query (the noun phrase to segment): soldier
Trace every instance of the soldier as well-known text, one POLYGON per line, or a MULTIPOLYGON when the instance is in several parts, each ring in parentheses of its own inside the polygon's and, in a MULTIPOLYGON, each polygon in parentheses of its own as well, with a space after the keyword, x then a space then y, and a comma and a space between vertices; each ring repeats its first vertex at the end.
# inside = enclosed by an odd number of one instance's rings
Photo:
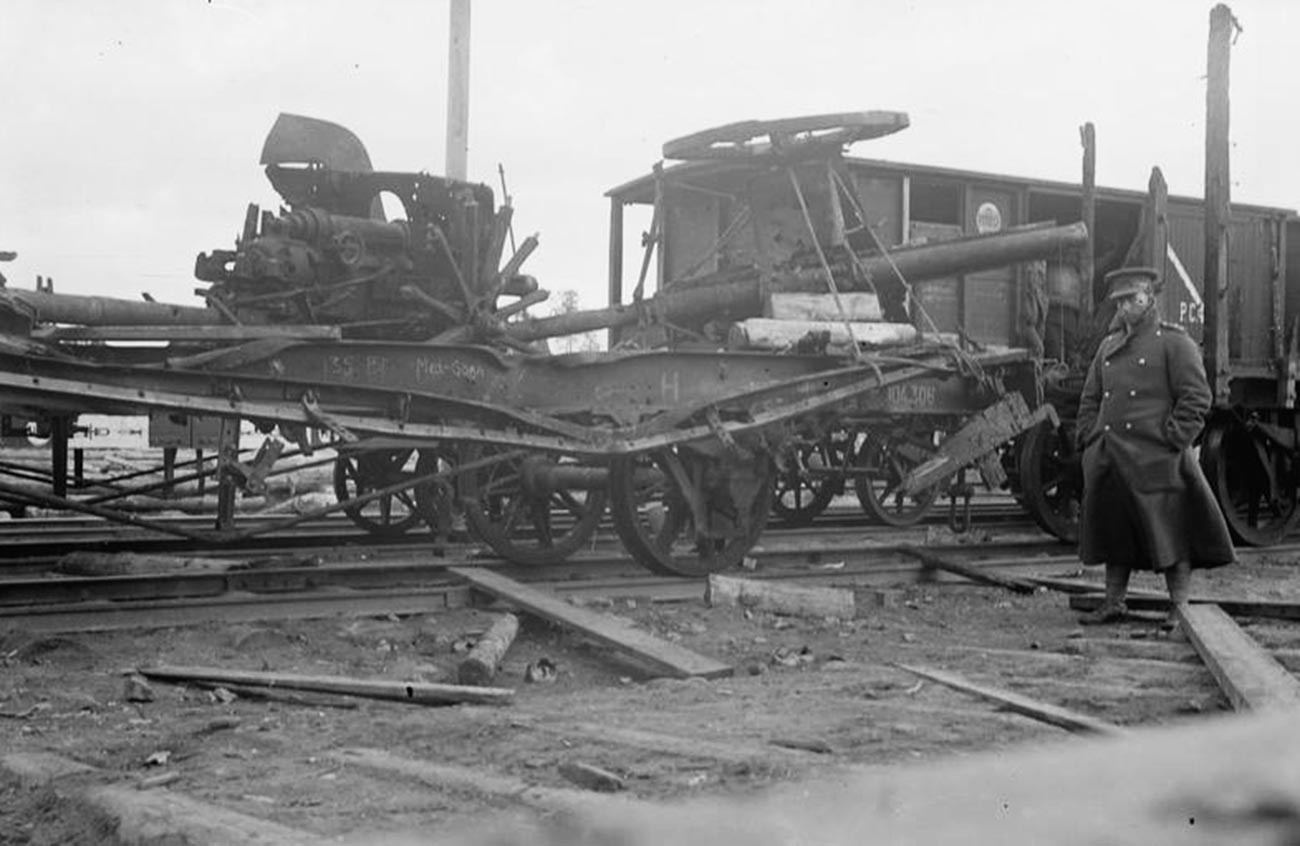
POLYGON ((1084 623, 1104 623, 1122 618, 1126 612, 1124 601, 1131 569, 1162 571, 1174 605, 1187 602, 1192 568, 1216 567, 1236 560, 1226 523, 1191 449, 1211 405, 1211 397, 1198 345, 1177 325, 1160 321, 1155 302, 1159 274, 1151 268, 1122 268, 1104 277, 1117 312, 1089 370, 1079 408, 1077 438, 1083 457, 1084 484, 1079 553, 1084 564, 1105 564, 1106 592, 1102 606, 1081 618, 1084 623))

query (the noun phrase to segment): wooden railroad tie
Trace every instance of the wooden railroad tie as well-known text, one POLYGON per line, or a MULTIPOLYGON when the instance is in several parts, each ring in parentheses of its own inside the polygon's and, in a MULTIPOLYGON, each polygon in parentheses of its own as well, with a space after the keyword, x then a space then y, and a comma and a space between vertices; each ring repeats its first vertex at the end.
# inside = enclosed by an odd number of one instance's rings
POLYGON ((472 586, 549 621, 572 629, 631 658, 637 663, 658 674, 680 678, 698 677, 713 678, 729 676, 735 672, 733 667, 666 641, 633 626, 623 618, 572 605, 549 592, 530 587, 484 568, 459 566, 447 568, 447 572, 466 581, 472 586))

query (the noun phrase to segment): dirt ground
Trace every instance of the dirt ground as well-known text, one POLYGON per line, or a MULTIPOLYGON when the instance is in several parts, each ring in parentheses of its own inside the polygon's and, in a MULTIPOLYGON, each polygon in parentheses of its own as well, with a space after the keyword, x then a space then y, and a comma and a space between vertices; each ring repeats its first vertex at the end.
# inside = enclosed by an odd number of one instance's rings
MULTIPOLYGON (((1087 639, 1159 640, 1170 636, 1152 621, 1080 629, 1064 595, 1045 592, 1024 596, 993 588, 948 583, 858 590, 858 615, 852 620, 806 619, 706 606, 702 600, 657 604, 610 596, 589 603, 681 645, 735 665, 736 675, 715 681, 651 679, 610 652, 528 616, 494 683, 517 691, 513 705, 432 707, 326 696, 305 704, 263 701, 152 681, 143 701, 128 701, 127 670, 157 663, 408 681, 453 682, 466 647, 494 619, 492 609, 461 609, 416 617, 337 619, 38 637, 14 631, 0 633, 0 750, 54 752, 100 769, 86 780, 158 787, 284 825, 353 843, 403 833, 420 839, 516 811, 518 804, 493 793, 432 785, 406 775, 349 761, 348 750, 382 750, 386 756, 457 766, 542 787, 575 789, 564 773, 566 764, 589 764, 620 776, 629 795, 645 799, 742 794, 837 767, 896 764, 1064 737, 1064 732, 918 678, 893 665, 903 663, 943 669, 1123 725, 1147 725, 1189 719, 1228 707, 1208 671, 1193 661, 1125 660, 1075 654, 1087 639), (545 661, 555 666, 554 678, 531 681, 545 661)), ((52 791, 5 782, 0 795, 0 843, 116 843, 112 821, 94 820, 52 791)), ((1276 598, 1296 596, 1300 578, 1295 562, 1276 556, 1197 576, 1196 590, 1276 598)), ((1246 629, 1269 647, 1300 647, 1300 625, 1259 621, 1246 629)))

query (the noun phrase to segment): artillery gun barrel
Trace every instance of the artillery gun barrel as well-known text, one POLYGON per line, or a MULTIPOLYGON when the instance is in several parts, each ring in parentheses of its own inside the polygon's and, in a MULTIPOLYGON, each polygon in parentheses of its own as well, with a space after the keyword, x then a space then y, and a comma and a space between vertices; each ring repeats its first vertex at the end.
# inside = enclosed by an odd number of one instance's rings
MULTIPOLYGON (((1069 225, 1030 227, 934 244, 897 249, 888 258, 882 255, 861 256, 860 263, 878 288, 901 284, 900 273, 909 283, 986 270, 1022 262, 1053 257, 1087 243, 1087 230, 1081 222, 1069 225)), ((636 324, 645 310, 670 322, 696 320, 703 315, 743 319, 762 315, 763 286, 755 269, 744 278, 732 280, 713 285, 702 284, 708 277, 662 292, 640 305, 622 305, 558 315, 509 325, 506 332, 517 341, 528 341, 636 324)), ((766 287, 771 292, 821 292, 826 290, 825 274, 819 267, 775 274, 766 287)), ((838 274, 837 285, 841 291, 863 290, 867 285, 848 274, 838 274)))
POLYGON ((61 294, 7 289, 0 293, 0 307, 16 308, 32 315, 36 322, 70 324, 93 326, 196 326, 219 325, 227 321, 215 309, 95 296, 61 294))

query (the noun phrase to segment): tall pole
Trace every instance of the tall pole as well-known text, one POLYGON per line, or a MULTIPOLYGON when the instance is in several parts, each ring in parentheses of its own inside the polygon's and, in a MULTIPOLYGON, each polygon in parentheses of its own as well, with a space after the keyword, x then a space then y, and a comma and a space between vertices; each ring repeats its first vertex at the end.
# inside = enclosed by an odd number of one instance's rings
POLYGON ((1228 226, 1230 217, 1229 74, 1231 40, 1234 30, 1239 28, 1231 11, 1225 4, 1218 4, 1211 11, 1207 58, 1204 236, 1205 245, 1203 298, 1204 304, 1204 352, 1206 369, 1216 406, 1229 402, 1229 384, 1227 291, 1230 281, 1228 274, 1228 226))
POLYGON ((448 100, 446 128, 446 176, 453 179, 467 180, 469 104, 470 45, 471 14, 470 0, 450 0, 449 54, 448 63, 448 100))
POLYGON ((1088 231, 1088 241, 1081 252, 1080 269, 1081 284, 1079 308, 1083 326, 1089 324, 1095 304, 1094 279, 1095 273, 1095 203, 1096 199, 1095 182, 1095 165, 1096 149, 1095 128, 1091 122, 1087 122, 1079 129, 1083 148, 1082 175, 1082 198, 1081 219, 1088 231))

